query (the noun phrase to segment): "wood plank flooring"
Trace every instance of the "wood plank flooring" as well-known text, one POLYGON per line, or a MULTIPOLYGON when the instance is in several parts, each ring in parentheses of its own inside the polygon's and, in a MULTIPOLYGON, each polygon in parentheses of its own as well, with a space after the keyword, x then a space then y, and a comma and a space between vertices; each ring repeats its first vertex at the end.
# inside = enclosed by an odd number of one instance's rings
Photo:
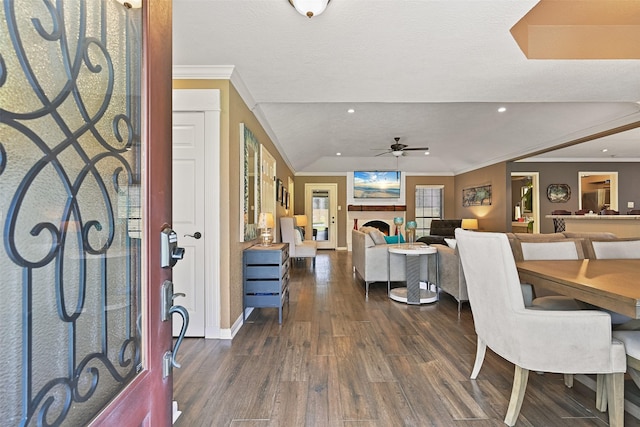
MULTIPOLYGON (((386 427, 393 426, 502 426, 511 390, 514 366, 489 351, 477 380, 469 380, 476 348, 472 316, 467 303, 458 319, 456 301, 444 293, 440 301, 431 305, 409 306, 388 300, 385 283, 372 284, 368 301, 364 295, 364 285, 352 272, 350 253, 345 251, 319 251, 315 272, 309 260, 292 263, 289 307, 285 306, 282 325, 278 324, 278 309, 255 309, 233 341, 186 338, 177 357, 183 368, 174 370, 174 398, 183 412, 175 427, 216 426, 251 427, 296 426, 386 427)), ((561 375, 532 373, 517 426, 606 426, 608 415, 595 410, 595 393, 578 382, 573 389, 566 388, 561 375)), ((640 426, 638 420, 626 413, 625 426, 640 426)))

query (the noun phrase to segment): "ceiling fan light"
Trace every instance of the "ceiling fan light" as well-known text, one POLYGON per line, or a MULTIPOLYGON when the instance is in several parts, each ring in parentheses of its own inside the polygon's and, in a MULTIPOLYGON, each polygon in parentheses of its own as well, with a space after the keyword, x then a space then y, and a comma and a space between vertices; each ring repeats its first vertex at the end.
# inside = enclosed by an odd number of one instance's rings
POLYGON ((395 157, 399 157, 403 155, 403 151, 392 151, 392 153, 395 157))
POLYGON ((317 16, 324 12, 330 0, 289 0, 289 3, 301 14, 310 18, 314 16, 317 16))

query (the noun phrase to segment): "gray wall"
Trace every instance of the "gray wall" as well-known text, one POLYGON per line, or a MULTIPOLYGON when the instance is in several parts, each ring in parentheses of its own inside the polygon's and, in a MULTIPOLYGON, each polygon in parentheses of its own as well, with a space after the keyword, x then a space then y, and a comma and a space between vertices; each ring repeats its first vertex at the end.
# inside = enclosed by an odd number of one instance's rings
POLYGON ((578 210, 578 171, 618 171, 618 190, 619 210, 622 215, 627 211, 627 202, 634 201, 636 209, 640 209, 640 163, 634 162, 582 162, 578 163, 568 162, 549 163, 527 162, 509 162, 510 172, 540 172, 540 212, 541 216, 540 233, 553 233, 553 224, 551 219, 543 218, 554 210, 563 209, 573 212, 578 210), (550 203, 545 195, 548 184, 568 184, 571 189, 571 198, 565 203, 550 203))

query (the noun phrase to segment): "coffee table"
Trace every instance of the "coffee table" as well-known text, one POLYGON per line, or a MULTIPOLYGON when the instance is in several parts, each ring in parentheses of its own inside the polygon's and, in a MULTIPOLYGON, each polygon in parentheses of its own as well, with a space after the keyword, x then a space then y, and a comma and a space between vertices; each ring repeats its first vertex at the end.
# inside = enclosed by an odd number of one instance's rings
POLYGON ((428 261, 426 258, 430 255, 437 255, 437 248, 423 244, 414 243, 412 244, 406 244, 390 245, 388 248, 388 269, 389 273, 388 278, 388 295, 392 300, 409 304, 418 304, 431 303, 438 300, 438 291, 436 283, 435 291, 432 291, 427 277, 425 279, 426 285, 426 289, 422 289, 420 285, 420 268, 421 262, 427 262, 427 270, 428 268, 428 261), (390 270, 391 272, 391 254, 397 254, 405 256, 406 266, 406 287, 395 288, 391 289, 390 270))

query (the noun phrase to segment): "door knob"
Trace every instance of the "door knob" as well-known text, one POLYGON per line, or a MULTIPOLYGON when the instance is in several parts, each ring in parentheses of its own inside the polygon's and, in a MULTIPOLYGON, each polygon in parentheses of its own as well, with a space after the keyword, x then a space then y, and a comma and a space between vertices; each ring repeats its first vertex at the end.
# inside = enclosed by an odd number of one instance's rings
POLYGON ((195 232, 194 234, 186 234, 183 236, 188 237, 192 237, 196 239, 200 239, 202 236, 203 235, 199 232, 195 232))

